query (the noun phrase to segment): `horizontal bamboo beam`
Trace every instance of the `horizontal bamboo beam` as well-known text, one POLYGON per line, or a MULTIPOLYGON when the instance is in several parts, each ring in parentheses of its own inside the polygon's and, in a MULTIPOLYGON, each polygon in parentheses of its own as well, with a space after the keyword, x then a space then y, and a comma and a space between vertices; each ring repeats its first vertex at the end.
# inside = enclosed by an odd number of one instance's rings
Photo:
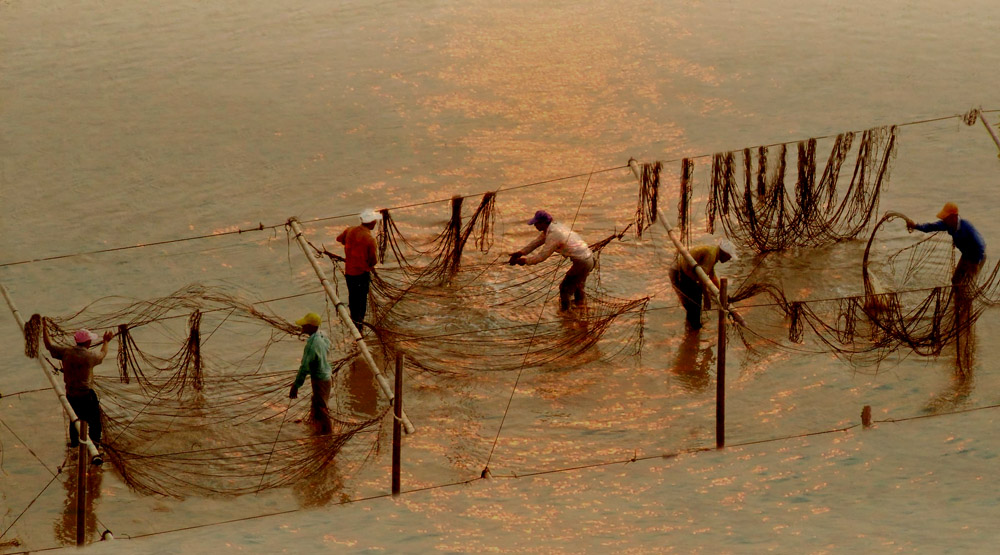
MULTIPOLYGON (((295 238, 319 279, 329 299, 334 303, 337 313, 352 335, 361 352, 362 356, 373 373, 380 388, 391 403, 394 399, 394 394, 387 380, 376 364, 364 339, 352 320, 345 304, 340 300, 316 259, 311 253, 308 244, 303 236, 300 224, 295 218, 290 218, 288 222, 294 233, 295 238)), ((404 412, 401 419, 406 433, 412 433, 416 430, 404 412)))

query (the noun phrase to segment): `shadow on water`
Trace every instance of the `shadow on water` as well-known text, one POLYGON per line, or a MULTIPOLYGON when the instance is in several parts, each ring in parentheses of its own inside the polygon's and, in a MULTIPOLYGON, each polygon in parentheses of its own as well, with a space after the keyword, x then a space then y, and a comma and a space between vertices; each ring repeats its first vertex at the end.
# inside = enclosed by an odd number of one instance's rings
MULTIPOLYGON (((79 480, 78 471, 78 460, 77 455, 68 457, 64 473, 66 478, 63 482, 66 495, 62 517, 54 522, 54 529, 56 538, 69 545, 75 545, 77 536, 77 497, 79 480)), ((85 538, 87 543, 101 539, 95 509, 96 500, 100 496, 103 476, 103 467, 90 465, 87 469, 87 481, 85 505, 86 518, 85 523, 85 538)))
MULTIPOLYGON (((343 389, 340 389, 344 408, 358 415, 375 416, 378 412, 379 392, 373 374, 362 357, 358 356, 351 362, 343 376, 343 389)), ((392 373, 387 371, 387 379, 392 379, 392 373)))
POLYGON ((715 359, 711 343, 705 347, 701 346, 699 330, 689 330, 685 331, 676 353, 670 369, 684 389, 690 392, 700 392, 706 390, 711 384, 710 370, 712 363, 715 359))
POLYGON ((295 483, 292 488, 295 497, 300 507, 305 508, 315 508, 348 501, 349 497, 344 490, 344 482, 336 462, 333 462, 314 474, 295 483))
MULTIPOLYGON (((971 396, 974 389, 974 370, 976 346, 975 325, 970 325, 965 328, 956 330, 955 357, 949 387, 932 398, 925 407, 924 411, 933 414, 950 411, 962 406, 971 396)), ((969 306, 958 306, 958 317, 964 316, 969 311, 969 306)))

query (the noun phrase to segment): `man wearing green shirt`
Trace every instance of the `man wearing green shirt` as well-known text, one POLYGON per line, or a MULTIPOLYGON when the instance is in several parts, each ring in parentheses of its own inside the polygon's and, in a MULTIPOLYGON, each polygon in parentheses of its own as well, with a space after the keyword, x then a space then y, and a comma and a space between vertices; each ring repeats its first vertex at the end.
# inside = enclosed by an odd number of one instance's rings
POLYGON ((311 416, 320 426, 321 433, 326 434, 331 432, 331 419, 328 405, 328 401, 332 387, 332 370, 327 358, 327 353, 330 346, 330 341, 319 329, 321 318, 315 313, 310 312, 294 323, 302 328, 302 332, 309 335, 305 345, 299 369, 289 394, 290 399, 297 399, 298 389, 309 375, 312 387, 311 416))

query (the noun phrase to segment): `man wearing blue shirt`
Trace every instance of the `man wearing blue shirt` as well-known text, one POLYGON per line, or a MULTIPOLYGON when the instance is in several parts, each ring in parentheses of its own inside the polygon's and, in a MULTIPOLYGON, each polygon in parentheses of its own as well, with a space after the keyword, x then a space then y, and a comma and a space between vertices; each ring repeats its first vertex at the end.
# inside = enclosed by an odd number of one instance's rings
POLYGON ((322 434, 329 434, 331 430, 331 419, 328 405, 328 401, 332 387, 332 370, 327 358, 330 342, 319 328, 322 319, 315 313, 309 313, 295 323, 302 328, 302 332, 309 335, 305 345, 299 369, 288 398, 293 399, 297 398, 298 388, 302 386, 308 374, 310 378, 312 388, 311 409, 311 416, 319 425, 322 434))
POLYGON ((907 218, 906 224, 909 231, 916 230, 923 232, 945 231, 952 237, 953 245, 961 252, 961 257, 957 265, 952 278, 952 285, 958 287, 971 285, 975 283, 975 279, 985 260, 985 243, 982 237, 972 224, 959 217, 958 208, 954 203, 947 202, 937 216, 939 220, 935 222, 917 224, 907 218))

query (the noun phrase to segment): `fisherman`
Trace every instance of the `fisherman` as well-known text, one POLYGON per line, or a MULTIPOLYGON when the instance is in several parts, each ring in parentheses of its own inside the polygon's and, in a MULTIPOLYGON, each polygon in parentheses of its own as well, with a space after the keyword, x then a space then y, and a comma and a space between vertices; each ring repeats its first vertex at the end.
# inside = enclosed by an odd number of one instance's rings
POLYGON ((335 239, 344 245, 345 255, 345 267, 344 272, 348 290, 348 304, 352 321, 357 329, 363 333, 362 328, 366 314, 371 280, 371 272, 377 263, 376 244, 371 232, 382 215, 371 209, 367 209, 360 214, 360 225, 347 228, 335 239))
POLYGON ((908 231, 916 230, 926 232, 946 231, 952 238, 953 246, 960 251, 961 256, 952 277, 952 285, 964 289, 975 283, 975 279, 984 263, 985 259, 985 241, 973 225, 966 220, 960 218, 957 205, 948 201, 937 215, 939 220, 935 222, 917 224, 907 217, 906 222, 908 231))
POLYGON ((328 401, 332 388, 332 370, 327 358, 330 341, 319 328, 322 320, 318 314, 311 312, 295 322, 301 329, 302 333, 309 336, 305 345, 299 369, 289 394, 289 399, 297 399, 298 390, 303 384, 307 375, 310 376, 312 389, 311 410, 311 418, 318 423, 323 434, 329 434, 331 430, 331 418, 328 406, 328 401))
MULTIPOLYGON (((676 260, 670 271, 670 279, 680 300, 686 311, 686 321, 691 329, 696 330, 702 328, 701 316, 704 287, 696 272, 695 267, 691 266, 685 257, 678 253, 676 260)), ((717 245, 696 246, 690 249, 690 254, 698 266, 702 268, 715 286, 719 287, 719 280, 715 273, 715 264, 720 263, 725 263, 736 258, 736 250, 732 243, 723 238, 717 245)))
MULTIPOLYGON (((108 343, 114 335, 110 330, 104 332, 100 352, 94 353, 89 350, 93 342, 97 340, 97 336, 87 329, 79 329, 74 334, 75 347, 65 347, 52 344, 49 336, 48 327, 43 325, 43 344, 54 359, 61 360, 67 399, 79 419, 87 423, 89 437, 96 447, 100 446, 102 433, 101 410, 98 396, 94 390, 93 368, 103 361, 108 351, 108 343)), ((70 440, 68 446, 74 448, 79 447, 79 435, 76 427, 72 421, 69 427, 70 440)))
POLYGON ((570 308, 570 298, 572 294, 574 306, 581 307, 585 302, 585 285, 587 278, 596 264, 592 251, 577 233, 560 223, 554 222, 551 214, 544 210, 538 210, 526 224, 533 226, 541 233, 526 246, 510 255, 509 265, 535 265, 545 260, 552 254, 556 252, 571 260, 572 264, 560 284, 560 309, 567 312, 570 308), (537 253, 530 254, 540 247, 537 253))

